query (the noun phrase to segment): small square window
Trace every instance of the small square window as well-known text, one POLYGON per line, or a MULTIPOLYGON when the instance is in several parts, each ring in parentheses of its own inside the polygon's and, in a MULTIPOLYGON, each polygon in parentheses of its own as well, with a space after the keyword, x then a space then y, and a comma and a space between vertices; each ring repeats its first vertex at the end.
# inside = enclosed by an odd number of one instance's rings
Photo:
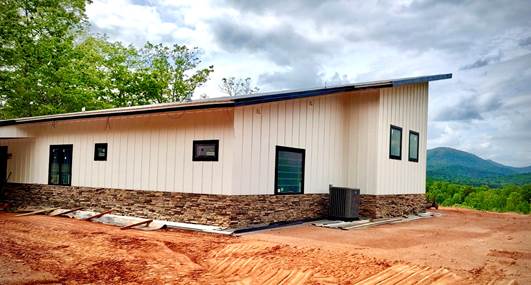
POLYGON ((106 143, 96 143, 95 145, 94 160, 97 161, 106 161, 107 159, 107 148, 108 144, 106 143))
POLYGON ((193 161, 218 161, 219 140, 199 140, 197 141, 193 141, 193 161))

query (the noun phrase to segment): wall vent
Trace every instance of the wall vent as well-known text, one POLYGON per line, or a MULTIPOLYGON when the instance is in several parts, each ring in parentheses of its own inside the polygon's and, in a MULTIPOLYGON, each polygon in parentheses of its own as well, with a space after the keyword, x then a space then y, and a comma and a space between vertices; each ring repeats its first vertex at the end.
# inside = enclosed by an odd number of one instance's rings
POLYGON ((341 187, 337 187, 330 185, 329 192, 329 197, 330 201, 329 208, 329 217, 334 219, 351 220, 359 218, 360 196, 360 190, 351 188, 341 187))

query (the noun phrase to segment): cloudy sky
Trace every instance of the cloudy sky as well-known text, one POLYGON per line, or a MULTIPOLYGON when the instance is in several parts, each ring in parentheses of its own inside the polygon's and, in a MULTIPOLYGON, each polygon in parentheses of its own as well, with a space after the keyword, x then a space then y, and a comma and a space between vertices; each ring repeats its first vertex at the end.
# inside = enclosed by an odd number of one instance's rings
POLYGON ((209 83, 196 92, 196 96, 206 94, 210 97, 220 96, 219 83, 222 77, 251 77, 255 85, 263 91, 305 87, 443 73, 453 73, 454 79, 430 83, 430 92, 428 147, 449 146, 476 153, 484 158, 515 166, 531 165, 531 1, 435 1, 324 1, 318 0, 296 1, 249 1, 95 0, 86 10, 94 32, 107 34, 111 40, 142 46, 145 41, 182 44, 201 48, 204 66, 214 64, 215 71, 209 83))

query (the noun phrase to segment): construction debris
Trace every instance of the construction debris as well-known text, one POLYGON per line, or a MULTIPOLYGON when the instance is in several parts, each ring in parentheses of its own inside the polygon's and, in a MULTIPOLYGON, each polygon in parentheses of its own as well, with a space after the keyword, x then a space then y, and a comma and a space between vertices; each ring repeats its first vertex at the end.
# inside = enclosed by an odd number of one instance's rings
POLYGON ((366 224, 370 223, 370 219, 361 219, 363 220, 349 221, 318 221, 311 224, 322 227, 335 228, 343 229, 348 227, 352 227, 366 224))
POLYGON ((50 213, 49 216, 58 216, 63 215, 74 212, 80 210, 84 209, 82 208, 84 207, 79 207, 71 209, 64 211, 60 210, 54 213, 50 213))
MULTIPOLYGON (((37 209, 17 209, 16 212, 26 212, 15 216, 25 216, 48 213, 51 216, 65 216, 87 221, 95 221, 111 225, 120 226, 122 230, 133 228, 146 231, 153 231, 161 229, 165 227, 222 234, 236 234, 239 229, 225 229, 214 226, 184 223, 159 220, 155 220, 124 216, 112 215, 114 208, 100 213, 88 211, 83 211, 83 206, 70 209, 59 209, 55 208, 37 209), (137 227, 141 225, 146 225, 142 227, 137 227)), ((442 214, 431 212, 427 212, 396 218, 368 219, 367 218, 353 221, 329 220, 319 220, 311 223, 315 226, 345 230, 360 229, 385 224, 393 224, 411 221, 435 216, 439 216, 442 214)))
POLYGON ((36 210, 31 212, 20 214, 15 215, 18 217, 22 216, 26 216, 39 214, 51 212, 57 209, 58 208, 48 208, 44 209, 36 210))
POLYGON ((135 228, 135 229, 145 231, 156 231, 165 228, 167 228, 166 224, 162 223, 158 222, 160 223, 152 223, 148 226, 139 228, 135 228))
POLYGON ((112 209, 110 210, 108 210, 92 216, 90 216, 86 218, 85 218, 81 220, 89 221, 93 219, 102 217, 103 216, 112 212, 114 210, 112 209))
POLYGON ((357 225, 345 226, 339 228, 343 230, 348 230, 352 229, 369 227, 378 225, 387 224, 398 222, 402 220, 404 218, 392 218, 388 219, 383 219, 360 224, 357 225))
POLYGON ((150 219, 148 220, 143 221, 136 223, 135 223, 122 227, 121 230, 129 229, 136 226, 143 225, 145 224, 145 227, 148 227, 151 222, 153 222, 154 221, 150 219))
POLYGON ((320 227, 332 228, 346 230, 358 229, 370 227, 379 225, 388 224, 393 224, 412 221, 425 218, 429 218, 435 216, 440 216, 440 214, 431 212, 424 213, 420 213, 416 215, 411 215, 403 217, 393 218, 369 219, 363 219, 355 221, 344 221, 324 220, 320 220, 311 224, 320 227))
POLYGON ((91 211, 79 210, 68 213, 63 213, 66 211, 71 211, 68 209, 61 209, 51 214, 53 215, 58 214, 64 216, 81 220, 89 220, 93 222, 97 222, 122 227, 130 226, 137 230, 150 231, 155 231, 164 228, 173 228, 187 230, 199 231, 213 233, 224 234, 228 235, 233 233, 233 230, 229 230, 214 226, 184 223, 161 220, 152 220, 147 226, 141 227, 135 227, 135 224, 140 223, 140 225, 148 221, 144 218, 123 216, 112 214, 108 211, 101 213, 91 211))
POLYGON ((41 208, 29 208, 26 207, 22 208, 17 208, 12 212, 19 213, 24 213, 31 212, 43 209, 41 208))

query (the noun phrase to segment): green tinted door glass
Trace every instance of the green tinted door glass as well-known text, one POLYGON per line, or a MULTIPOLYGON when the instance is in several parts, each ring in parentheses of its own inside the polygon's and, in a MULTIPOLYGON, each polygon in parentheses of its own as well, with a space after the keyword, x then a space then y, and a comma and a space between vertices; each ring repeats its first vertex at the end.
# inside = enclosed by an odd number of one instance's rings
POLYGON ((276 190, 278 194, 294 194, 303 193, 304 173, 304 150, 300 149, 296 149, 277 147, 276 184, 276 190))

